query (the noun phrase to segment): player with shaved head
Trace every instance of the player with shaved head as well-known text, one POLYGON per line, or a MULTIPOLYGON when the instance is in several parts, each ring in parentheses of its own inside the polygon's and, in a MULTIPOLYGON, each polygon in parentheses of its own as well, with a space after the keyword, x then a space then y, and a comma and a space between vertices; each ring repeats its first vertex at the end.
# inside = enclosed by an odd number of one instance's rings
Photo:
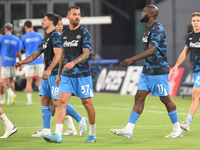
POLYGON ((162 25, 156 21, 159 11, 157 7, 153 5, 147 5, 143 10, 141 14, 141 22, 145 22, 147 26, 142 39, 144 52, 134 56, 126 59, 120 63, 120 66, 125 67, 129 66, 131 64, 135 61, 142 59, 144 59, 144 64, 142 72, 139 80, 137 92, 135 96, 135 103, 130 114, 130 118, 128 123, 125 128, 121 129, 110 129, 115 134, 130 138, 132 137, 132 133, 136 122, 140 116, 143 111, 146 97, 150 92, 154 96, 159 96, 161 101, 165 106, 168 112, 170 118, 173 125, 173 131, 168 135, 164 138, 173 138, 182 137, 183 133, 179 125, 177 113, 176 106, 172 99, 171 99, 169 95, 170 93, 168 79, 169 70, 169 66, 167 60, 167 49, 166 36, 165 31, 162 25))

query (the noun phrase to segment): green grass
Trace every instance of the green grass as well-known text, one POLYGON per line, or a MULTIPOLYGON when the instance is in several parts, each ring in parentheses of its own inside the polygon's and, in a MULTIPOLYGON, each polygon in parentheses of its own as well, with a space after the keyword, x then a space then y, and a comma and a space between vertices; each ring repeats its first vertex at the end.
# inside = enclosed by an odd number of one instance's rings
MULTIPOLYGON (((164 106, 157 97, 148 96, 146 100, 144 111, 137 122, 133 132, 133 136, 129 139, 115 135, 110 132, 110 128, 120 128, 125 127, 129 119, 130 112, 134 103, 134 96, 124 96, 116 94, 103 94, 95 93, 93 101, 96 112, 96 127, 97 143, 84 143, 84 141, 88 135, 88 131, 85 137, 80 137, 79 135, 73 136, 63 136, 63 143, 59 144, 53 143, 48 143, 42 138, 32 138, 31 135, 35 131, 41 128, 42 124, 40 100, 39 101, 38 91, 33 93, 33 106, 27 106, 26 93, 24 92, 16 92, 17 97, 15 106, 0 105, 8 117, 18 129, 17 133, 7 139, 0 139, 0 150, 47 150, 58 150, 62 149, 75 150, 97 150, 124 150, 128 149, 141 150, 167 150, 171 149, 175 150, 180 149, 186 149, 191 150, 199 149, 200 117, 200 113, 198 110, 190 126, 190 132, 184 132, 183 138, 170 139, 166 139, 163 137, 172 131, 172 125, 164 106)), ((187 97, 183 99, 179 97, 172 97, 177 107, 179 119, 181 123, 186 118, 191 102, 191 98, 187 97)), ((80 99, 76 97, 71 97, 70 104, 83 116, 87 116, 84 108, 81 103, 80 99)), ((4 135, 4 124, 0 120, 0 135, 4 135)), ((55 131, 55 117, 51 123, 52 133, 55 131)), ((74 123, 79 133, 78 125, 74 119, 74 123)), ((64 121, 64 131, 68 129, 66 124, 64 121)))

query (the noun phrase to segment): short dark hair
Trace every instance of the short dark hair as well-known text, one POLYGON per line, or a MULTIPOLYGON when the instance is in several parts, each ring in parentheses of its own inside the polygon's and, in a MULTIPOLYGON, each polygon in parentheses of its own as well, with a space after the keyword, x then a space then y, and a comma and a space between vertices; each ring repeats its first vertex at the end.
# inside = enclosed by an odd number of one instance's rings
POLYGON ((62 20, 62 17, 60 15, 56 15, 58 16, 58 20, 62 20))
POLYGON ((68 8, 67 13, 68 15, 71 10, 72 9, 80 10, 80 7, 76 6, 72 6, 68 8))
POLYGON ((1 29, 1 34, 4 35, 5 33, 4 29, 5 29, 4 25, 1 29))
POLYGON ((54 13, 45 13, 44 15, 51 21, 53 21, 53 25, 56 26, 59 20, 58 17, 58 15, 54 13))
POLYGON ((25 21, 24 26, 28 26, 26 27, 30 28, 32 27, 32 22, 30 20, 26 20, 28 21, 25 21))

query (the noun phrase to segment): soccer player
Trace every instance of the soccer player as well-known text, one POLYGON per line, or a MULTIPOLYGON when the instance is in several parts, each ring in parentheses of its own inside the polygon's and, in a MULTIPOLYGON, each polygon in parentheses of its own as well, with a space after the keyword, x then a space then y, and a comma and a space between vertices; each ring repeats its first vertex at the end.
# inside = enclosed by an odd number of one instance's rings
POLYGON ((6 130, 3 136, 0 137, 1 138, 7 138, 12 135, 16 133, 17 131, 17 129, 7 117, 2 108, 0 106, 0 120, 2 120, 2 121, 5 125, 6 126, 6 130))
MULTIPOLYGON (((5 104, 5 95, 4 86, 0 86, 0 95, 1 99, 0 104, 5 104)), ((5 29, 4 25, 1 29, 1 35, 4 35, 5 34, 4 27, 5 29)), ((1 60, 0 62, 1 64, 1 60)))
POLYGON ((23 65, 31 62, 36 59, 43 53, 44 53, 45 65, 44 71, 42 75, 42 78, 39 92, 42 109, 43 129, 39 134, 36 134, 36 137, 40 137, 49 134, 51 134, 50 128, 51 110, 49 103, 51 98, 56 100, 57 96, 57 90, 58 88, 55 83, 57 73, 58 69, 58 62, 61 55, 61 53, 62 43, 60 34, 55 30, 55 26, 56 26, 58 22, 58 18, 56 14, 52 13, 45 13, 44 16, 45 16, 42 22, 42 26, 46 31, 47 35, 45 37, 39 45, 36 51, 24 60, 15 64, 15 68, 17 68, 23 65))
MULTIPOLYGON (((14 82, 15 72, 14 65, 16 61, 16 52, 19 59, 21 62, 21 43, 19 38, 13 35, 12 36, 13 29, 13 25, 10 23, 8 23, 4 25, 4 28, 5 34, 0 37, 0 41, 1 57, 1 75, 3 79, 5 87, 6 87, 8 94, 8 99, 7 104, 10 105, 10 104, 14 105, 15 103, 16 96, 14 92, 14 82)), ((21 72, 22 66, 19 69, 21 72)))
POLYGON ((87 60, 89 56, 91 48, 91 38, 89 32, 83 27, 79 25, 79 23, 81 16, 80 8, 76 6, 72 6, 68 8, 67 15, 68 20, 69 18, 69 29, 63 32, 62 37, 64 49, 62 52, 61 59, 60 58, 58 77, 56 81, 57 85, 59 85, 58 98, 58 102, 56 120, 56 128, 55 133, 51 136, 47 136, 43 138, 48 142, 54 142, 59 143, 63 142, 62 135, 63 124, 65 117, 66 107, 72 95, 76 95, 81 98, 83 104, 87 111, 89 121, 90 125, 90 131, 88 139, 85 140, 85 142, 96 142, 95 127, 95 112, 91 98, 93 95, 92 79, 90 74, 89 65, 87 60), (62 78, 61 76, 62 73, 62 78))
MULTIPOLYGON (((0 121, 1 119, 4 124, 5 124, 6 128, 6 131, 3 136, 0 137, 1 138, 7 138, 12 135, 16 133, 17 131, 17 129, 7 117, 2 108, 0 106, 0 121)), ((2 77, 0 76, 0 87, 4 87, 4 83, 2 77)), ((0 69, 0 73, 1 75, 1 67, 0 69)))
POLYGON ((164 138, 171 138, 182 137, 183 133, 179 125, 177 113, 176 106, 172 99, 170 98, 169 93, 170 92, 169 87, 168 79, 169 67, 167 60, 167 49, 166 36, 165 31, 162 25, 156 21, 157 16, 159 11, 157 7, 153 5, 147 5, 143 10, 141 14, 141 22, 146 22, 147 28, 144 33, 143 38, 143 45, 144 51, 142 53, 126 59, 120 63, 120 66, 126 67, 136 60, 144 59, 144 64, 142 72, 139 79, 138 88, 137 92, 135 96, 135 103, 130 114, 129 121, 125 128, 121 129, 110 129, 115 134, 130 138, 132 137, 132 133, 136 122, 140 116, 143 111, 146 97, 150 92, 154 96, 159 96, 161 101, 165 106, 167 110, 173 126, 173 131, 168 135, 164 138))
MULTIPOLYGON (((77 132, 75 127, 71 116, 67 115, 66 116, 65 120, 67 124, 69 129, 64 133, 61 135, 77 135, 77 132)), ((55 29, 58 31, 62 34, 63 28, 62 18, 59 14, 58 16, 59 20, 57 25, 56 25, 55 29)), ((55 113, 55 106, 53 105, 51 105, 52 113, 52 117, 53 117, 55 113), (53 106, 54 108, 52 108, 53 106)))
MULTIPOLYGON (((50 125, 51 119, 51 108, 49 104, 50 103, 50 99, 52 99, 55 106, 57 105, 58 89, 59 89, 55 82, 57 77, 59 65, 58 63, 61 56, 61 50, 63 47, 60 33, 56 30, 55 31, 55 26, 56 26, 58 22, 58 18, 57 14, 51 13, 45 13, 45 16, 42 22, 42 26, 46 31, 47 35, 45 37, 39 45, 36 51, 24 60, 20 62, 15 63, 15 68, 17 68, 23 65, 31 62, 36 59, 40 55, 44 52, 45 66, 44 71, 42 77, 40 89, 39 94, 42 108, 42 112, 43 126, 42 130, 38 131, 33 134, 32 133, 32 137, 42 137, 47 135, 51 135, 50 125)), ((81 120, 85 120, 87 118, 82 117, 78 114, 77 113, 71 105, 66 105, 67 109, 64 115, 68 114, 74 118, 77 122, 81 122, 81 120)), ((81 131, 82 135, 84 135, 86 130, 87 123, 82 121, 84 123, 79 123, 79 126, 81 126, 81 131)))
POLYGON ((199 82, 200 76, 200 63, 199 65, 200 57, 200 40, 199 42, 200 36, 200 13, 198 12, 196 12, 191 15, 191 23, 193 27, 193 31, 188 34, 186 38, 185 46, 176 63, 172 70, 172 73, 175 74, 177 69, 180 65, 185 59, 189 52, 190 50, 192 57, 192 62, 193 74, 194 82, 192 94, 192 102, 190 107, 189 112, 185 121, 181 123, 180 122, 180 127, 186 131, 189 131, 190 122, 191 122, 197 110, 199 105, 200 91, 200 80, 199 82))
MULTIPOLYGON (((35 74, 37 77, 37 82, 40 87, 40 85, 43 71, 43 67, 44 68, 42 55, 41 54, 38 58, 31 62, 27 64, 26 64, 25 68, 26 72, 25 74, 26 78, 26 86, 27 98, 28 100, 27 105, 32 105, 32 89, 33 75, 35 74)), ((38 46, 43 39, 43 35, 34 31, 33 28, 32 23, 30 20, 26 20, 24 24, 24 28, 26 32, 27 33, 23 35, 21 39, 22 44, 22 48, 26 50, 25 51, 26 58, 35 52, 38 46)))

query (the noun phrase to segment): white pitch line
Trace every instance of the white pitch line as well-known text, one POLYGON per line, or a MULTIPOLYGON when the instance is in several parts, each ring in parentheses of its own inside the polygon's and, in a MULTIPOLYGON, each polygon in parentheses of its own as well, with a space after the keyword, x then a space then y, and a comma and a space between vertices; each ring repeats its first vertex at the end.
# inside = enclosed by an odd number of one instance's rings
MULTIPOLYGON (((173 125, 138 125, 137 127, 137 125, 134 127, 145 128, 159 128, 166 127, 170 127, 173 125)), ((96 128, 110 128, 108 129, 115 128, 124 128, 124 126, 96 126, 96 128)), ((29 128, 33 129, 33 128, 37 130, 41 129, 41 125, 40 127, 16 127, 19 129, 31 129, 29 128)), ((200 127, 200 125, 190 125, 193 127, 200 127)), ((51 127, 51 129, 55 129, 55 127, 51 127)), ((0 127, 0 129, 4 128, 6 127, 0 127)), ((77 127, 78 129, 78 126, 74 126, 77 127)))
MULTIPOLYGON (((104 107, 94 106, 94 108, 100 109, 104 109, 109 110, 107 109, 112 110, 118 110, 131 111, 132 108, 131 107, 129 108, 120 108, 108 107, 104 107)), ((163 111, 149 110, 145 110, 144 108, 144 112, 159 113, 165 113, 166 115, 167 111, 163 111)), ((186 115, 189 113, 186 113, 178 112, 178 115, 186 115)), ((83 105, 72 105, 75 107, 83 107, 83 105)), ((35 102, 32 104, 40 104, 40 102, 35 102)), ((24 101, 18 101, 16 102, 23 103, 24 103, 24 101)), ((195 114, 195 116, 200 116, 200 114, 195 114)))

